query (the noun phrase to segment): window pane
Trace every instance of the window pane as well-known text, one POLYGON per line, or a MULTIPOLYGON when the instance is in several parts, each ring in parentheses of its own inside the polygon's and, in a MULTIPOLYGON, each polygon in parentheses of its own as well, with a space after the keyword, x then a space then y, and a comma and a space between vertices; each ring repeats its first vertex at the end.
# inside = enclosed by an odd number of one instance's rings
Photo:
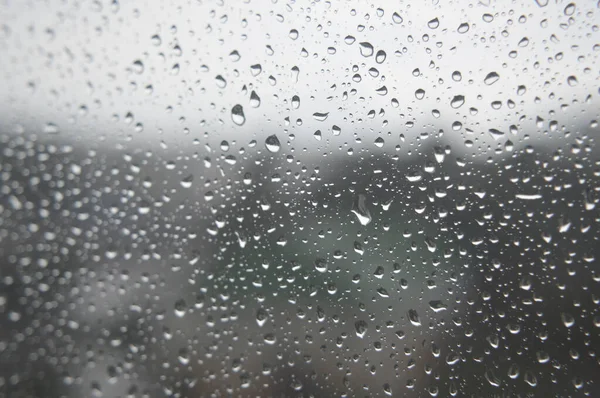
POLYGON ((114 1, 5 1, 0 4, 0 116, 0 395, 10 397, 176 397, 267 396, 340 397, 387 396, 527 397, 599 396, 600 276, 597 264, 600 159, 598 149, 599 3, 538 0, 388 2, 114 1))

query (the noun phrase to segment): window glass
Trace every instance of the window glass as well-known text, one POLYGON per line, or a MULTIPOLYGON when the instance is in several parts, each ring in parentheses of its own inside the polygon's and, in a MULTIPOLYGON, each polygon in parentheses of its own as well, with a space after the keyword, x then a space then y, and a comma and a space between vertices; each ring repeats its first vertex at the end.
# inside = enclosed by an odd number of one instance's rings
POLYGON ((0 395, 8 397, 372 397, 378 396, 535 397, 599 396, 600 294, 598 265, 599 113, 600 2, 567 0, 350 2, 332 1, 4 1, 0 3, 0 296, 0 395))

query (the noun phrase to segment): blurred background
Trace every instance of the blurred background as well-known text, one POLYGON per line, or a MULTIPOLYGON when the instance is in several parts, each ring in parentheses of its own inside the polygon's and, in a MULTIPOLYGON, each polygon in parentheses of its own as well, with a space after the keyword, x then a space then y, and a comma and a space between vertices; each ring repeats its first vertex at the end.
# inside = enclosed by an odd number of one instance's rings
POLYGON ((600 45, 598 3, 537 0, 518 2, 309 2, 193 1, 189 2, 45 1, 2 1, 0 7, 0 178, 0 395, 8 397, 361 397, 366 396, 556 397, 599 396, 600 271, 596 264, 600 160, 597 146, 600 45))

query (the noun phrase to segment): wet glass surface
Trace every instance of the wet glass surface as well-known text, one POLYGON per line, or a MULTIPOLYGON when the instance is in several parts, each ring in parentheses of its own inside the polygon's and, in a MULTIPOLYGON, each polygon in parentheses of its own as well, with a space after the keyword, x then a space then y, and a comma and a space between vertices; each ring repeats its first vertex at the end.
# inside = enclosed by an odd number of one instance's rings
POLYGON ((516 2, 438 1, 390 3, 248 1, 128 2, 107 1, 1 2, 0 7, 0 180, 0 397, 368 397, 372 396, 555 397, 599 396, 600 271, 598 267, 599 109, 600 3, 535 0, 516 2))

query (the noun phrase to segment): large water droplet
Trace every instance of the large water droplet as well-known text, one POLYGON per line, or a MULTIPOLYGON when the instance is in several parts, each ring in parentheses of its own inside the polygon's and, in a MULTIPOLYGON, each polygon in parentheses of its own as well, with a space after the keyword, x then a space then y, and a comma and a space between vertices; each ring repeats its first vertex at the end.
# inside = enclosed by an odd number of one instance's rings
POLYGON ((487 85, 491 85, 498 81, 499 79, 499 75, 495 72, 489 72, 484 79, 484 83, 487 85))
POLYGON ((246 120, 243 109, 242 105, 238 104, 232 108, 231 113, 232 120, 235 124, 240 125, 240 126, 244 124, 246 120))
POLYGON ((361 42, 360 44, 359 42, 361 55, 365 57, 369 57, 373 55, 374 51, 373 45, 368 42, 361 42))
POLYGON ((355 322, 355 326, 356 334, 359 338, 363 338, 367 330, 368 326, 366 322, 367 321, 361 320, 355 322))
POLYGON ((313 114, 313 118, 318 121, 325 121, 328 117, 329 113, 323 113, 317 112, 313 114))
POLYGON ((433 18, 435 19, 430 20, 427 24, 430 29, 437 29, 439 26, 439 22, 438 18, 433 18))
POLYGON ((403 18, 396 12, 394 12, 392 16, 392 19, 394 23, 398 24, 402 24, 403 20, 403 18))
POLYGON ((461 107, 464 103, 465 101, 465 97, 462 95, 455 95, 451 101, 451 104, 452 108, 457 109, 461 107))
POLYGON ((416 310, 412 309, 411 308, 408 312, 408 316, 409 320, 413 326, 421 326, 421 323, 420 318, 416 310))
POLYGON ((360 194, 355 198, 351 212, 352 211, 356 216, 361 225, 365 226, 369 224, 372 219, 369 211, 366 205, 366 197, 364 194, 360 194))
POLYGON ((268 136, 265 141, 265 146, 269 152, 274 153, 276 153, 280 151, 281 145, 279 140, 275 134, 268 136))

